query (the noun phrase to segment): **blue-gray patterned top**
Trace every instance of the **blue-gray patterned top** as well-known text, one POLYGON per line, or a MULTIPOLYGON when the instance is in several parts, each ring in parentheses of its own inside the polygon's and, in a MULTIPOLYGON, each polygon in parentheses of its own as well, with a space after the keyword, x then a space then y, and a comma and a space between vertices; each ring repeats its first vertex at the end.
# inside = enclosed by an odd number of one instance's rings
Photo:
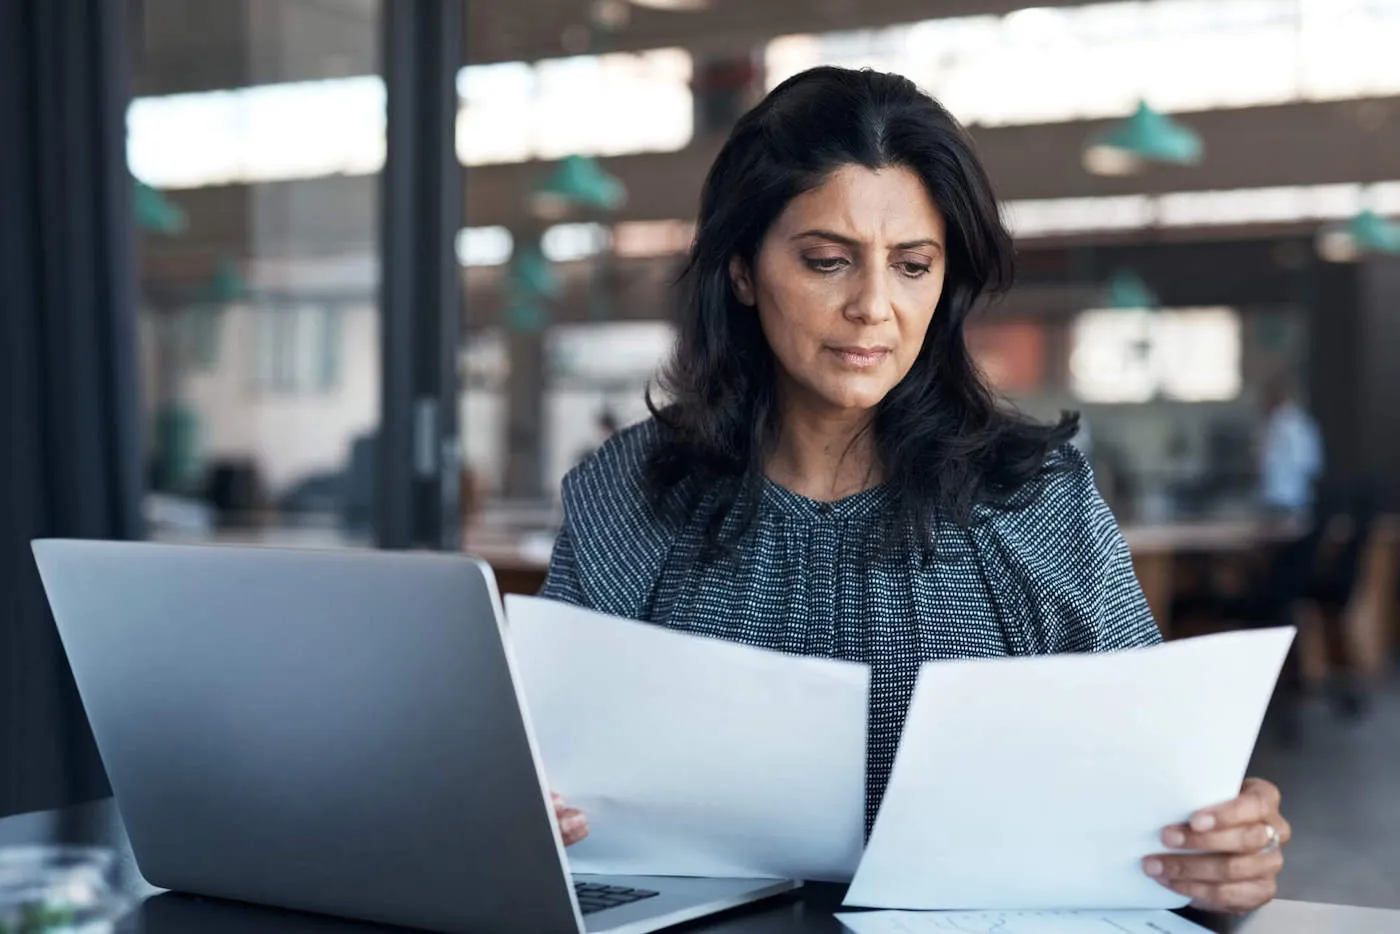
POLYGON ((883 794, 920 663, 931 660, 1113 650, 1155 644, 1161 637, 1137 581, 1128 549, 1082 455, 1068 444, 1051 455, 1064 469, 1049 473, 1030 502, 1015 509, 980 508, 971 525, 937 524, 935 560, 926 560, 917 545, 880 551, 886 493, 880 486, 824 504, 765 481, 756 516, 728 559, 700 560, 708 523, 718 504, 712 490, 681 498, 693 504, 683 520, 658 518, 644 485, 644 465, 664 429, 653 419, 621 432, 567 475, 563 483, 564 522, 541 595, 619 616, 784 652, 864 662, 872 667, 867 775, 867 831, 883 794))

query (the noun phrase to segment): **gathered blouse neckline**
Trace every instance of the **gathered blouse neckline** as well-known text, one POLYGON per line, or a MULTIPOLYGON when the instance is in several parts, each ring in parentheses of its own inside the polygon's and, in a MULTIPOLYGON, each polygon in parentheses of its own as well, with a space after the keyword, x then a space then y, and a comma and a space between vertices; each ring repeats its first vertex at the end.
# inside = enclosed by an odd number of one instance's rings
POLYGON ((881 483, 835 500, 820 500, 797 493, 778 483, 765 475, 763 479, 763 499, 786 514, 812 518, 855 518, 868 515, 876 511, 885 500, 887 493, 886 484, 881 483))

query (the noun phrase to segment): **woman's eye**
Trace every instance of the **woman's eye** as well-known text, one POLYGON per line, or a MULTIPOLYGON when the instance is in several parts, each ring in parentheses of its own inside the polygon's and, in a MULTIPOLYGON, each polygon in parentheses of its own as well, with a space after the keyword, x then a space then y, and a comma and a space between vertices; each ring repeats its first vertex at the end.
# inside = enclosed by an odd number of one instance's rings
POLYGON ((928 273, 932 267, 928 264, 909 262, 902 262, 897 264, 897 267, 902 274, 910 278, 919 278, 928 273))
POLYGON ((847 260, 843 257, 810 257, 805 259, 806 266, 815 271, 826 273, 835 272, 847 265, 847 260))

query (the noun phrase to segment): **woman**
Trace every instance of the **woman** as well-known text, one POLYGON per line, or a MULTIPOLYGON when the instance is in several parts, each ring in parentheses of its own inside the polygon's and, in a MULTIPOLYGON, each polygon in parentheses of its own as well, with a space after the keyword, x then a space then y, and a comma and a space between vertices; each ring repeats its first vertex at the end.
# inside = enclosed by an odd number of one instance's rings
MULTIPOLYGON (((964 322, 982 297, 1010 285, 1013 251, 988 180, 963 131, 941 106, 899 76, 819 67, 786 81, 738 123, 704 183, 695 243, 683 282, 686 300, 677 350, 661 381, 673 401, 647 422, 620 433, 563 481, 565 520, 542 595, 625 617, 777 650, 866 662, 872 666, 867 826, 883 794, 918 667, 924 660, 1110 650, 1154 644, 1160 637, 1134 575, 1129 553, 1082 457, 1069 444, 1077 419, 1039 425, 998 407, 966 351, 964 322)), ((1268 782, 1249 780, 1239 797, 1163 831, 1164 853, 1145 855, 1144 870, 1202 907, 1246 911, 1271 899, 1290 827, 1278 813, 1279 791, 1268 782)), ((586 834, 583 816, 558 802, 566 841, 586 834)))

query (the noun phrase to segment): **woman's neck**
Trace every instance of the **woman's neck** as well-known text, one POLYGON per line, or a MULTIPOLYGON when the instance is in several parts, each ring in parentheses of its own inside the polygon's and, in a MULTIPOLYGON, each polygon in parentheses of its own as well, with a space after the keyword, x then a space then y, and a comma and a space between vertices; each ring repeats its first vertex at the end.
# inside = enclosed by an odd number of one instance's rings
POLYGON ((821 412, 797 405, 786 405, 783 410, 780 435, 765 464, 767 476, 776 483, 798 494, 821 501, 832 501, 866 490, 882 481, 871 423, 873 412, 821 412))

